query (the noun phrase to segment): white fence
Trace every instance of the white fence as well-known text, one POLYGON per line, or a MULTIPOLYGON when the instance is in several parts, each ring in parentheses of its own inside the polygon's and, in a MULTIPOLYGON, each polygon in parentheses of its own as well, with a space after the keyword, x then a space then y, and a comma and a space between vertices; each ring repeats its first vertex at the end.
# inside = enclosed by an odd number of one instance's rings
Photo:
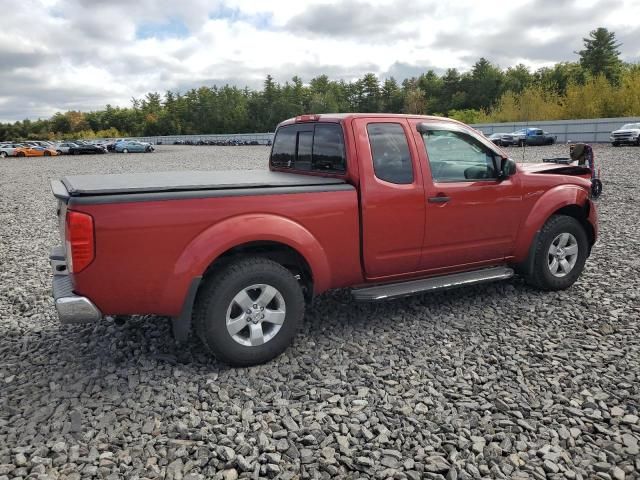
POLYGON ((605 143, 610 141, 609 136, 612 131, 618 129, 623 125, 627 123, 636 123, 640 122, 640 117, 620 117, 618 118, 607 118, 591 119, 544 121, 497 123, 474 124, 473 126, 487 135, 494 133, 510 133, 523 128, 530 127, 539 128, 557 136, 558 143, 576 142, 599 143, 605 143))
MULTIPOLYGON (((567 120, 494 123, 477 124, 471 125, 487 135, 494 133, 510 133, 528 127, 540 128, 552 134, 557 135, 557 141, 561 143, 571 142, 608 143, 610 132, 619 128, 626 123, 635 123, 640 122, 640 117, 621 117, 619 118, 610 118, 567 120)), ((196 143, 200 141, 227 141, 231 140, 243 142, 251 142, 256 141, 261 145, 273 140, 273 133, 244 133, 242 134, 212 134, 190 135, 178 135, 135 137, 129 137, 155 144, 173 144, 178 141, 196 143)))
POLYGON ((126 137, 129 139, 147 142, 154 144, 172 145, 176 142, 191 142, 195 144, 200 141, 224 141, 257 142, 262 145, 264 145, 273 140, 273 133, 245 133, 241 134, 210 134, 188 135, 145 136, 143 137, 126 137))

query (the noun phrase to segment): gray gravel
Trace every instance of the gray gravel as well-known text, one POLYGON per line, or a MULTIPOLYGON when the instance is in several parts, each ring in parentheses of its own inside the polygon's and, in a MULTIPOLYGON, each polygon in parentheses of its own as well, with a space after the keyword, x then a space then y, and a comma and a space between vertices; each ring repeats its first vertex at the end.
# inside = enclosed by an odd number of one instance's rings
MULTIPOLYGON (((567 292, 543 293, 530 289, 519 280, 374 305, 353 304, 347 291, 338 291, 322 296, 307 314, 303 329, 288 352, 265 366, 231 370, 212 360, 196 342, 182 350, 171 340, 166 318, 136 317, 121 327, 107 320, 95 326, 59 326, 51 302, 48 249, 58 243, 53 202, 47 182, 64 174, 185 169, 265 168, 267 151, 264 147, 163 147, 153 154, 2 160, 0 173, 0 480, 11 478, 150 478, 194 480, 208 478, 359 478, 434 479, 509 478, 626 479, 639 477, 640 403, 640 267, 639 148, 595 147, 606 189, 599 203, 602 235, 579 282, 567 292)), ((566 146, 526 148, 526 161, 566 154, 566 146)), ((519 161, 522 149, 510 150, 519 161)))

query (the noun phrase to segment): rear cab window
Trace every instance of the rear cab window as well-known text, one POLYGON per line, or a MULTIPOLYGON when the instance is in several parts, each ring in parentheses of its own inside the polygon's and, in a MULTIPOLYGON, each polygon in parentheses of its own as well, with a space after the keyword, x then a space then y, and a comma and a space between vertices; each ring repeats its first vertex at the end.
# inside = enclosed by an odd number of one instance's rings
POLYGON ((402 125, 398 123, 371 123, 367 125, 367 131, 371 150, 375 176, 379 179, 390 183, 399 184, 411 184, 414 180, 413 164, 406 135, 402 125))
POLYGON ((273 168, 341 174, 346 172, 346 160, 344 140, 342 127, 339 123, 318 122, 287 125, 282 126, 277 130, 271 151, 270 164, 273 168))

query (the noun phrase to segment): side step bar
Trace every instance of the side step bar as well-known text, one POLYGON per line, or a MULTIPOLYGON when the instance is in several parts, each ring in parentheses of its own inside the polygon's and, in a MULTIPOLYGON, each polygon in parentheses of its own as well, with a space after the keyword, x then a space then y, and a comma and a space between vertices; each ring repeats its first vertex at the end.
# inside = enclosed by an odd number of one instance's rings
POLYGON ((459 287, 508 279, 513 277, 514 273, 513 269, 506 267, 494 267, 484 269, 417 280, 352 289, 352 293, 356 301, 372 301, 385 300, 410 296, 415 294, 459 287))

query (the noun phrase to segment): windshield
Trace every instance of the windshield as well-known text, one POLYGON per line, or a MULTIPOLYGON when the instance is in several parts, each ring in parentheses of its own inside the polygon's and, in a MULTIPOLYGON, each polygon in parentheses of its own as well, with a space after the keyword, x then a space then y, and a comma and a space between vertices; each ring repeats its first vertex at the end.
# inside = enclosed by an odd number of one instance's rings
POLYGON ((631 123, 630 124, 626 124, 620 129, 640 129, 640 123, 631 123))

